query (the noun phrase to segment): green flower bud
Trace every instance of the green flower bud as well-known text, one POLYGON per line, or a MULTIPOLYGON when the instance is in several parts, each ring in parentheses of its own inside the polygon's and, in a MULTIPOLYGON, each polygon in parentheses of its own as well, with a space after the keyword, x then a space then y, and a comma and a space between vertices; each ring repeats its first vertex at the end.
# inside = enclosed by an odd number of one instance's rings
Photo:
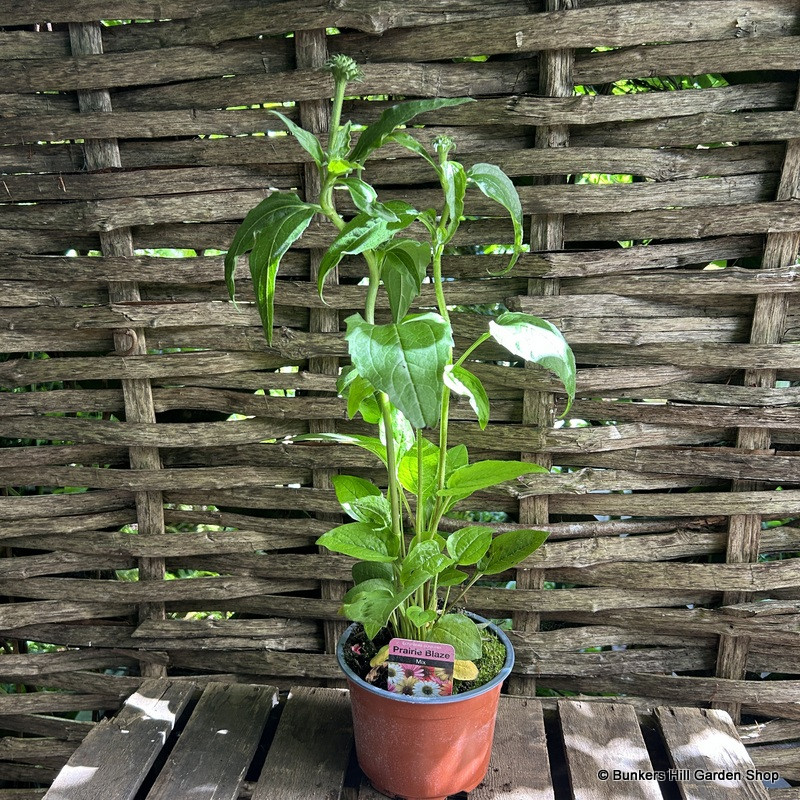
POLYGON ((456 143, 451 137, 444 135, 440 135, 435 138, 433 144, 434 149, 439 156, 439 161, 442 162, 446 160, 449 153, 456 148, 456 143))
POLYGON ((331 73, 336 81, 355 82, 359 82, 363 80, 363 74, 356 62, 350 57, 343 54, 334 54, 328 58, 325 63, 324 68, 331 73))

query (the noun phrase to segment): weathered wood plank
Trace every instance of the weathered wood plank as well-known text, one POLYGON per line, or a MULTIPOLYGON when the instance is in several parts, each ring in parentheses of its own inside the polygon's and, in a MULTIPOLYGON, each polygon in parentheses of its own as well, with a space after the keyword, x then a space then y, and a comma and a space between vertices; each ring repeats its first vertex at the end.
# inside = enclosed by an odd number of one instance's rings
POLYGON ((723 42, 686 43, 678 45, 668 44, 640 46, 594 54, 586 54, 578 58, 576 65, 576 82, 595 84, 616 81, 620 79, 682 74, 698 75, 713 72, 735 72, 751 70, 795 69, 798 62, 797 47, 797 37, 781 37, 754 42, 750 36, 723 42))
POLYGON ((639 147, 692 146, 712 143, 746 141, 777 141, 795 138, 800 113, 793 111, 777 111, 728 114, 711 113, 685 117, 667 118, 654 121, 611 123, 596 127, 576 128, 575 139, 576 145, 585 147, 614 146, 639 147))
POLYGON ((650 3, 626 3, 613 6, 534 14, 507 18, 502 26, 489 28, 483 23, 465 22, 442 25, 410 31, 400 30, 390 31, 377 42, 361 35, 342 42, 342 50, 360 60, 411 60, 411 54, 425 53, 427 58, 438 59, 501 53, 528 53, 540 50, 572 48, 592 48, 602 45, 617 47, 659 41, 687 42, 737 38, 742 35, 739 20, 747 17, 748 34, 755 36, 779 36, 792 32, 797 20, 791 4, 782 2, 765 4, 756 0, 747 3, 717 2, 681 4, 659 3, 656 8, 650 3))
MULTIPOLYGON (((617 782, 608 778, 608 773, 615 769, 622 769, 633 773, 653 771, 652 765, 639 726, 638 717, 631 706, 620 704, 594 705, 580 702, 560 701, 558 707, 565 747, 573 797, 577 800, 612 800, 620 796, 617 782), (606 769, 605 781, 597 774, 606 769)), ((657 781, 632 779, 624 782, 625 797, 634 800, 661 800, 662 795, 657 781)))
POLYGON ((125 800, 132 800, 194 691, 192 683, 170 683, 158 680, 151 680, 142 684, 138 692, 128 699, 118 715, 97 725, 74 754, 45 795, 46 800, 93 800, 100 796, 113 796, 125 800))
POLYGON ((748 769, 752 769, 752 761, 739 738, 728 714, 717 709, 655 708, 655 716, 667 745, 667 749, 672 765, 679 770, 689 770, 691 778, 678 781, 683 800, 730 800, 735 797, 750 800, 767 800, 768 793, 761 782, 743 777, 748 769), (697 779, 696 771, 703 773, 728 772, 741 776, 728 779, 697 779))
POLYGON ((345 690, 299 687, 292 690, 253 796, 253 800, 328 800, 333 792, 337 796, 342 785, 352 746, 352 725, 349 696, 345 690))
POLYGON ((277 688, 270 686, 259 686, 243 684, 212 684, 206 688, 191 717, 147 797, 148 800, 236 800, 242 782, 261 738, 262 732, 272 708, 277 702, 277 688))
POLYGON ((486 778, 470 795, 477 800, 513 800, 523 795, 528 800, 553 800, 554 796, 548 763, 548 758, 541 704, 535 699, 501 697, 495 728, 491 760, 486 778))

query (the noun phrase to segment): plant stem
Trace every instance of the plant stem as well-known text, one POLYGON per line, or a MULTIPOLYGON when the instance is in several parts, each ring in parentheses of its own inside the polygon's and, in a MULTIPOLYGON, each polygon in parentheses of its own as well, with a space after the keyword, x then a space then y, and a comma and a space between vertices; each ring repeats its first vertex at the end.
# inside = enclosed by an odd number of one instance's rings
POLYGON ((491 333, 487 332, 479 337, 462 355, 455 364, 455 366, 461 366, 471 353, 491 337, 491 333))
POLYGON ((483 576, 484 573, 476 572, 472 579, 469 581, 462 591, 455 600, 451 603, 449 607, 443 608, 442 615, 446 614, 448 610, 458 603, 465 595, 474 584, 478 580, 483 576))
POLYGON ((377 396, 385 430, 387 459, 388 485, 391 510, 393 533, 398 537, 401 555, 405 556, 405 544, 399 493, 400 489, 397 478, 396 456, 393 426, 388 397, 380 391, 377 396))
POLYGON ((380 283, 380 270, 377 257, 374 251, 365 251, 363 255, 367 263, 369 270, 369 282, 367 294, 365 302, 365 318, 368 323, 374 324, 375 318, 375 308, 378 291, 380 283))
POLYGON ((423 531, 425 531, 425 518, 423 489, 424 469, 422 443, 423 437, 420 429, 416 431, 417 439, 417 490, 416 527, 416 534, 422 537, 423 531))
POLYGON ((334 157, 336 145, 340 130, 340 125, 342 108, 347 81, 341 78, 335 81, 335 92, 332 105, 331 120, 329 131, 328 147, 329 157, 334 157))
MULTIPOLYGON (((439 434, 439 458, 437 479, 437 495, 433 513, 430 522, 431 531, 435 533, 444 508, 444 500, 438 493, 445 488, 447 450, 448 436, 448 424, 450 391, 447 385, 443 387, 440 415, 439 434)), ((449 316, 444 295, 442 272, 442 254, 444 246, 438 241, 434 247, 433 258, 433 273, 438 309, 441 316, 449 323, 449 316)), ((452 365, 452 347, 448 357, 447 363, 452 365)))

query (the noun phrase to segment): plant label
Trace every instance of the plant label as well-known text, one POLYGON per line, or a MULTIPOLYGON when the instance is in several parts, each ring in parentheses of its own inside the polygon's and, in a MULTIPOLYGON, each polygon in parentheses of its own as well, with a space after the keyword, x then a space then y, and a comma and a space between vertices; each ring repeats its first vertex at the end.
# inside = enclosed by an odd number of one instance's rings
POLYGON ((453 645, 395 638, 389 642, 388 665, 388 691, 420 698, 432 698, 452 695, 455 653, 453 645))

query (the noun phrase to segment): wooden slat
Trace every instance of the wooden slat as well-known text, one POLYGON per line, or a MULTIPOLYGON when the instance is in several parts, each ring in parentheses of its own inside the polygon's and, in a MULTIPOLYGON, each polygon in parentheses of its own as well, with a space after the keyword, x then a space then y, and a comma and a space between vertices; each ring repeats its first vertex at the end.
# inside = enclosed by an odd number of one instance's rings
POLYGON ((501 697, 496 724, 491 760, 486 778, 470 795, 471 800, 553 800, 554 796, 548 761, 544 724, 541 703, 535 699, 525 698, 501 697))
POLYGON ((147 800, 235 800, 257 747, 268 717, 277 700, 277 689, 272 686, 212 683, 206 689, 154 785, 147 796, 147 800))
POLYGON ((195 687, 189 682, 170 682, 154 679, 144 682, 138 691, 133 694, 116 717, 107 719, 96 726, 69 760, 45 795, 45 800, 95 800, 104 797, 120 800, 131 800, 146 777, 149 770, 164 745, 178 718, 195 692, 195 687))
POLYGON ((655 715, 665 740, 672 766, 679 770, 689 770, 689 779, 678 781, 683 800, 767 800, 768 794, 762 783, 745 777, 746 770, 753 768, 753 763, 738 736, 729 715, 722 710, 685 708, 656 708, 655 715), (698 780, 695 769, 706 773, 712 771, 727 771, 742 776, 726 780, 698 780))
POLYGON ((613 769, 636 773, 653 769, 640 729, 636 712, 632 706, 623 704, 594 704, 582 702, 562 701, 557 704, 565 745, 571 785, 574 800, 637 800, 663 800, 657 780, 626 780, 622 782, 613 779, 613 769), (603 769, 612 774, 601 777, 603 769))
POLYGON ((352 746, 352 725, 349 695, 345 690, 297 687, 292 690, 253 796, 253 800, 334 800, 341 789, 352 746))

